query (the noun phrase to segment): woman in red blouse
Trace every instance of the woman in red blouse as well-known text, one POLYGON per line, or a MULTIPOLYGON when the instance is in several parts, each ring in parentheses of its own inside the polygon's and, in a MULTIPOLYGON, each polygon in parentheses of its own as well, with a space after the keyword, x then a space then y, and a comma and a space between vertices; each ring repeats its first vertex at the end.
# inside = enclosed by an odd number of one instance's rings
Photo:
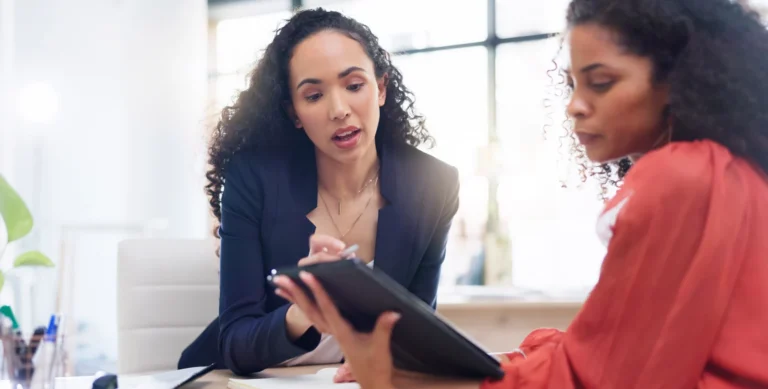
MULTIPOLYGON (((507 376, 501 381, 478 383, 483 388, 596 388, 682 388, 768 388, 768 237, 768 62, 768 32, 756 16, 737 2, 728 0, 572 0, 568 9, 569 83, 571 90, 568 112, 581 149, 592 162, 618 167, 623 183, 617 195, 607 203, 598 223, 598 234, 609 245, 598 283, 566 332, 543 328, 528 335, 518 351, 507 355, 503 364, 507 376)), ((353 374, 364 389, 393 388, 389 336, 397 315, 382 315, 373 334, 356 334, 338 314, 319 285, 310 276, 306 278, 319 300, 314 307, 289 280, 280 280, 283 293, 296 301, 315 323, 337 336, 353 374)))

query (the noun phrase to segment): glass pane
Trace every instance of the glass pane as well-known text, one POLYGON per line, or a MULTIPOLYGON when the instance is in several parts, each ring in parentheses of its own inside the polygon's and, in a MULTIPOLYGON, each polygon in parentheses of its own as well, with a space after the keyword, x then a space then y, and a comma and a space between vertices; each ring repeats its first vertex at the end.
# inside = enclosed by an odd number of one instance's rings
POLYGON ((292 16, 290 11, 282 11, 250 17, 223 20, 216 25, 216 70, 219 74, 215 79, 214 111, 217 115, 223 107, 232 103, 239 92, 247 86, 247 76, 253 69, 268 44, 273 40, 276 30, 283 25, 292 16))
POLYGON ((339 11, 369 26, 373 33, 378 36, 382 47, 392 52, 430 47, 481 41, 487 38, 487 0, 468 0, 448 2, 440 0, 347 0, 343 1, 333 0, 306 0, 304 4, 307 9, 320 6, 326 9, 339 11))
POLYGON ((517 286, 538 289, 585 289, 595 284, 605 249, 599 242, 595 232, 595 222, 603 204, 598 200, 599 188, 592 180, 578 187, 569 184, 566 190, 561 183, 565 180, 578 181, 568 159, 568 146, 560 147, 566 101, 564 97, 552 96, 553 90, 546 86, 552 82, 548 75, 559 48, 559 39, 553 39, 504 45, 499 47, 497 58, 497 108, 498 128, 501 145, 501 158, 504 168, 498 195, 500 202, 500 215, 510 232, 512 265, 511 282, 517 286), (551 108, 545 108, 545 98, 551 99, 551 108), (544 125, 552 123, 545 136, 544 125))
POLYGON ((251 17, 223 20, 216 25, 216 53, 217 73, 232 73, 237 72, 246 73, 251 70, 267 45, 273 40, 276 30, 284 24, 291 15, 290 11, 284 11, 251 17))
POLYGON ((460 196, 460 207, 453 224, 446 260, 441 273, 441 286, 452 286, 460 276, 466 278, 473 256, 480 255, 482 234, 487 215, 487 181, 482 170, 481 158, 488 143, 487 52, 483 46, 452 50, 394 57, 395 64, 402 72, 405 85, 415 93, 416 108, 425 116, 428 128, 436 140, 436 146, 427 152, 456 167, 459 171, 461 183, 460 196))
POLYGON ((568 4, 571 0, 545 0, 531 1, 509 0, 496 0, 496 23, 497 35, 502 38, 509 37, 531 35, 546 33, 561 32, 565 29, 565 18, 568 4))

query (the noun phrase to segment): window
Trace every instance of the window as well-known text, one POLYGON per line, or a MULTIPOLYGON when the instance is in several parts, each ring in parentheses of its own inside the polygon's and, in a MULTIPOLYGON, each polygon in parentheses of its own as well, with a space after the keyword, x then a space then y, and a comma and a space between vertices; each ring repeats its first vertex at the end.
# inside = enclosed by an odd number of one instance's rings
POLYGON ((435 148, 425 150, 436 157, 456 167, 459 171, 461 185, 460 192, 460 207, 453 222, 459 228, 452 228, 450 246, 441 275, 441 284, 445 286, 456 284, 458 278, 464 277, 471 264, 472 255, 479 253, 487 211, 488 187, 481 159, 487 146, 488 134, 488 124, 487 51, 483 46, 399 56, 394 58, 394 63, 403 75, 403 83, 415 94, 415 106, 426 118, 427 128, 436 140, 435 148))
POLYGON ((303 5, 308 8, 322 7, 326 9, 339 11, 368 26, 379 37, 382 47, 393 53, 405 50, 479 42, 487 38, 487 0, 457 1, 446 7, 446 1, 436 0, 389 0, 385 1, 373 0, 306 0, 303 5))
POLYGON ((598 201, 599 188, 592 182, 581 185, 569 160, 568 143, 561 147, 565 106, 565 97, 553 95, 559 90, 547 87, 562 80, 549 77, 546 70, 551 69, 559 49, 559 37, 541 40, 501 45, 497 50, 497 131, 501 146, 502 173, 500 179, 499 196, 500 218, 509 229, 511 256, 510 282, 518 286, 538 289, 579 288, 592 285, 596 281, 604 251, 595 234, 595 223, 602 204, 598 201), (568 184, 567 190, 562 187, 563 181, 568 184))
POLYGON ((496 0, 496 21, 497 35, 502 38, 551 33, 564 31, 565 27, 566 10, 570 0, 543 0, 531 1, 509 0, 496 0))
POLYGON ((291 16, 290 11, 286 10, 255 16, 224 20, 217 23, 215 29, 215 72, 216 76, 215 91, 215 104, 217 112, 235 100, 236 94, 247 86, 246 76, 252 70, 268 44, 273 40, 276 30, 283 25, 291 16))

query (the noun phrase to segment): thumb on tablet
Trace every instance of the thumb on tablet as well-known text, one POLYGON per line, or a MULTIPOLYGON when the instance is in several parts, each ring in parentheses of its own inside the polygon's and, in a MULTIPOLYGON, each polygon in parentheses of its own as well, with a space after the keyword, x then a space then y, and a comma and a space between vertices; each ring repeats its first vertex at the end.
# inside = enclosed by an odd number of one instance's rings
POLYGON ((372 334, 374 346, 377 349, 389 350, 392 331, 397 321, 400 319, 401 315, 393 312, 389 312, 381 315, 378 318, 372 334))

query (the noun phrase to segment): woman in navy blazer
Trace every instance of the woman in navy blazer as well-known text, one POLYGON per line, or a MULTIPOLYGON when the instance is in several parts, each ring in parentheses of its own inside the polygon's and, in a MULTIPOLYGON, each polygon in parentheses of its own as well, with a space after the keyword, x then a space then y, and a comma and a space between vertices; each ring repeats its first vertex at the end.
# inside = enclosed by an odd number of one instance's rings
POLYGON ((357 256, 384 272, 434 308, 441 265, 445 257, 446 242, 452 219, 458 209, 458 170, 416 149, 421 144, 432 142, 421 117, 414 113, 411 93, 402 85, 402 77, 368 28, 340 14, 319 9, 299 12, 278 32, 251 76, 249 86, 231 107, 225 109, 213 135, 207 188, 214 214, 219 218, 221 291, 219 317, 199 339, 185 351, 183 359, 199 363, 211 355, 212 333, 219 331, 217 339, 219 363, 239 374, 248 374, 281 364, 338 363, 343 357, 333 339, 318 332, 298 308, 280 296, 265 281, 271 269, 295 266, 298 261, 339 260, 337 255, 346 245, 359 244, 357 256), (309 242, 314 233, 333 238, 318 237, 309 242))

